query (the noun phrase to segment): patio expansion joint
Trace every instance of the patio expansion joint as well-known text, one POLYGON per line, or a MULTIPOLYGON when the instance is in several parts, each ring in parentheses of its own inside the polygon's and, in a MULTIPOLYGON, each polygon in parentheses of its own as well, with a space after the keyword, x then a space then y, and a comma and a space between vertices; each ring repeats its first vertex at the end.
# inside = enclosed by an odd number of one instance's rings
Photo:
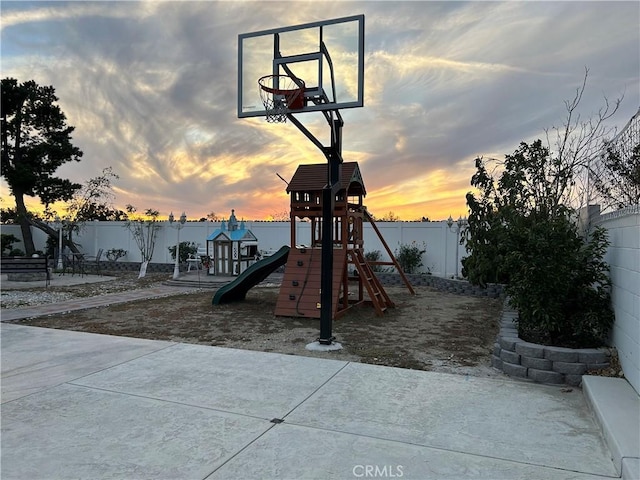
POLYGON ((280 418, 284 421, 286 421, 286 418, 298 408, 313 396, 321 389, 325 386, 353 362, 346 362, 343 366, 335 372, 326 380, 296 405, 280 418))
MULTIPOLYGON (((55 384, 49 386, 41 390, 35 391, 8 401, 2 403, 2 405, 7 405, 13 402, 19 401, 30 396, 40 394, 45 391, 67 384, 68 385, 79 386, 84 388, 95 389, 86 385, 73 383, 90 376, 110 369, 147 356, 179 345, 180 344, 174 342, 172 343, 157 349, 152 352, 148 352, 137 357, 126 360, 91 372, 73 379, 74 380, 68 380, 55 384)), ((121 392, 113 392, 116 393, 123 393, 121 392)), ((41 328, 40 326, 35 328, 41 328)))
POLYGON ((207 474, 203 479, 204 480, 208 479, 212 475, 227 464, 232 461, 265 435, 272 429, 276 427, 278 424, 270 422, 270 426, 250 441, 240 448, 232 455, 214 469, 207 474))
MULTIPOLYGON (((522 461, 491 455, 485 455, 466 451, 431 445, 366 434, 327 427, 322 427, 295 422, 285 422, 284 425, 288 425, 315 430, 334 433, 338 433, 352 436, 384 441, 402 445, 408 445, 438 451, 464 455, 479 458, 483 458, 510 463, 516 465, 523 465, 550 469, 558 471, 574 473, 584 475, 592 475, 596 478, 600 479, 605 478, 621 478, 613 475, 596 474, 592 472, 556 466, 533 462, 522 461)), ((272 426, 276 427, 282 424, 275 424, 272 426)))
POLYGON ((143 399, 156 401, 164 403, 220 413, 227 415, 249 418, 264 421, 273 426, 276 424, 271 423, 271 419, 263 416, 253 415, 241 413, 234 411, 217 408, 191 403, 184 402, 158 397, 105 388, 87 385, 80 383, 76 383, 78 380, 74 380, 62 383, 70 386, 85 388, 89 390, 105 392, 123 396, 143 399))

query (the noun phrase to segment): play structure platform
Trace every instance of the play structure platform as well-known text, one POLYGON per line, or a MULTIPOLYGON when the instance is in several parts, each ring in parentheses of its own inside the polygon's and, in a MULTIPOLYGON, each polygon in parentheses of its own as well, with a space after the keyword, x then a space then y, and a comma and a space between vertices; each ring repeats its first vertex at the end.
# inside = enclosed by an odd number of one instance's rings
POLYGON ((290 249, 288 246, 282 246, 276 253, 257 262, 250 266, 233 281, 219 288, 213 297, 212 304, 217 305, 244 300, 249 289, 253 287, 264 280, 273 272, 278 268, 286 264, 290 249))
MULTIPOLYGON (((374 307, 377 315, 381 315, 394 304, 363 255, 361 249, 340 249, 336 248, 333 253, 332 315, 337 318, 352 306, 368 301, 374 307), (363 295, 365 288, 368 295, 367 301, 363 295)), ((298 247, 290 252, 275 310, 276 316, 319 318, 321 305, 321 275, 322 253, 321 248, 298 247)))

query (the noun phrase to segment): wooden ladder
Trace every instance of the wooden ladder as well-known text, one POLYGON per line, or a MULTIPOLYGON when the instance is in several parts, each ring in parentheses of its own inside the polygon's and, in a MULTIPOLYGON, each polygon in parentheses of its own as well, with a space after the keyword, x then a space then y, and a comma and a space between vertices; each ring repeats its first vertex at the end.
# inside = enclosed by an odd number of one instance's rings
POLYGON ((366 288, 370 298, 378 316, 382 316, 387 308, 395 306, 389 297, 379 280, 374 273, 371 267, 366 260, 361 249, 350 249, 353 263, 357 269, 358 273, 366 288))

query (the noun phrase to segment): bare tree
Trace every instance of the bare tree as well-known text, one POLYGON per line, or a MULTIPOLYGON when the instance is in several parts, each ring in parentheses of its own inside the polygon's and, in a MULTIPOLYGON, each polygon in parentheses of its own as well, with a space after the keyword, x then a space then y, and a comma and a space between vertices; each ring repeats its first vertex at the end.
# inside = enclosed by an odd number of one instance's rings
POLYGON ((612 139, 606 142, 601 155, 595 158, 591 165, 590 172, 591 182, 599 197, 603 210, 612 209, 620 209, 628 206, 640 204, 640 108, 622 130, 612 139))
POLYGON ((589 174, 592 162, 602 153, 605 141, 613 136, 614 127, 610 127, 605 124, 618 110, 623 98, 623 96, 611 102, 604 96, 604 104, 596 114, 584 119, 579 112, 579 107, 586 89, 589 71, 587 67, 581 85, 577 88, 573 99, 564 101, 567 113, 561 126, 554 126, 546 130, 547 147, 555 159, 546 178, 554 178, 548 193, 555 199, 556 207, 562 203, 579 208, 589 203, 590 193, 589 174))
POLYGON ((392 222, 396 222, 401 221, 400 217, 393 212, 394 211, 389 211, 389 212, 379 219, 379 221, 392 222))
POLYGON ((79 223, 96 220, 105 221, 120 221, 126 219, 126 213, 113 207, 113 202, 115 198, 113 191, 112 182, 120 177, 114 173, 112 167, 105 167, 99 176, 90 179, 77 191, 67 205, 67 214, 74 221, 79 223))
POLYGON ((288 209, 284 209, 279 211, 275 212, 268 216, 271 221, 278 221, 285 222, 290 220, 290 213, 288 209))
POLYGON ((136 207, 127 204, 126 208, 130 218, 126 222, 125 226, 132 234, 141 254, 142 260, 138 278, 142 278, 146 275, 146 271, 149 261, 152 259, 158 230, 161 228, 158 222, 159 211, 149 209, 146 210, 143 217, 132 218, 132 214, 136 212, 136 207))
POLYGON ((220 220, 220 217, 213 211, 211 211, 211 212, 207 214, 206 218, 208 221, 215 222, 220 220))

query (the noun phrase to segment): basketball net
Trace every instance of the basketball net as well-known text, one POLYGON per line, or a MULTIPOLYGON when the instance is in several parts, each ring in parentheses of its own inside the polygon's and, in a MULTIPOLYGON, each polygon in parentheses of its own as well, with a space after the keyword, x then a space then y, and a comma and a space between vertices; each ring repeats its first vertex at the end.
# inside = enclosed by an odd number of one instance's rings
POLYGON ((287 114, 294 110, 301 110, 304 106, 304 93, 305 85, 304 81, 285 75, 267 75, 258 80, 260 94, 266 113, 265 117, 268 123, 285 123, 287 119, 287 114))

